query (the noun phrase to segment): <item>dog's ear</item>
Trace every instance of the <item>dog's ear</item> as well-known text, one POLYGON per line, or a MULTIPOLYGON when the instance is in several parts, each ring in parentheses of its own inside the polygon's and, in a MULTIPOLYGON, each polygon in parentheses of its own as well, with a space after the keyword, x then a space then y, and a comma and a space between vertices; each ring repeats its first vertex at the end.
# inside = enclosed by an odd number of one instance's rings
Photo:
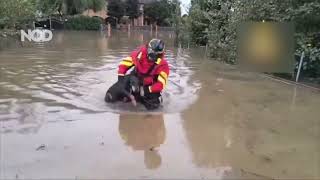
POLYGON ((108 91, 105 96, 105 102, 112 102, 113 101, 113 97, 112 96, 108 91))

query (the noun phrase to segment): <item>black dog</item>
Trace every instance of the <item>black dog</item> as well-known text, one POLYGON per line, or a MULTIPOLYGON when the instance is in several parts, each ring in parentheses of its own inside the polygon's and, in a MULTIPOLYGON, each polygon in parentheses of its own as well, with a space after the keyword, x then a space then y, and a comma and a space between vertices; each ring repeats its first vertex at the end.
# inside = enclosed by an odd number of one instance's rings
POLYGON ((118 101, 131 101, 134 106, 136 106, 136 101, 134 96, 132 95, 134 94, 138 92, 139 92, 139 79, 135 76, 131 74, 129 75, 127 75, 120 79, 118 79, 118 81, 110 87, 106 93, 105 97, 105 101, 109 103, 115 102, 118 101))

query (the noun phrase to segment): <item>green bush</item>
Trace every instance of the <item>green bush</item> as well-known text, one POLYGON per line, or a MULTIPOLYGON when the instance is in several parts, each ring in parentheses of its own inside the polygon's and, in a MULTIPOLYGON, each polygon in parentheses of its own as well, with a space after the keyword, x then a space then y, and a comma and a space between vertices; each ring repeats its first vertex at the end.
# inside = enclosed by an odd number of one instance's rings
POLYGON ((285 0, 281 1, 277 0, 217 0, 192 0, 186 23, 182 23, 184 30, 184 34, 191 34, 187 37, 196 45, 207 45, 209 49, 208 56, 225 61, 232 64, 237 63, 237 56, 236 52, 237 48, 237 27, 244 22, 260 22, 263 20, 273 22, 292 22, 296 25, 295 32, 296 38, 295 54, 298 65, 302 51, 305 52, 305 57, 302 74, 308 77, 320 77, 320 4, 320 0, 285 0))
POLYGON ((70 18, 69 18, 65 25, 65 28, 71 30, 99 30, 102 23, 102 20, 98 17, 79 16, 78 16, 70 18))

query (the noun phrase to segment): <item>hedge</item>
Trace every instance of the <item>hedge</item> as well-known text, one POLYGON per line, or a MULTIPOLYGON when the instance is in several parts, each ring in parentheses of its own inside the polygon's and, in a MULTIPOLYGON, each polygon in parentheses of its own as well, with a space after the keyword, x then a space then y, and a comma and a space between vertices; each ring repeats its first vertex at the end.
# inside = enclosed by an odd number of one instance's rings
POLYGON ((78 16, 76 16, 68 19, 68 20, 65 24, 65 28, 71 30, 98 30, 101 28, 102 20, 98 17, 79 16, 78 16))

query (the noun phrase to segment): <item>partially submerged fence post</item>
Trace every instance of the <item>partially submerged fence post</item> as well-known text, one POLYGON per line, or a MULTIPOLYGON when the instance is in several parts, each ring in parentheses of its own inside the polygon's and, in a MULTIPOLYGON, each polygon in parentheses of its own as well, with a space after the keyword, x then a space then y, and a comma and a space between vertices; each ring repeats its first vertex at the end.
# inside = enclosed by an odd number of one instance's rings
POLYGON ((50 15, 49 17, 49 22, 50 30, 52 30, 52 20, 50 15))
POLYGON ((109 22, 107 26, 108 26, 108 37, 112 36, 111 35, 111 24, 109 22))
POLYGON ((298 82, 300 74, 300 73, 302 66, 305 54, 306 53, 302 52, 300 59, 299 65, 296 77, 296 82, 298 82))
POLYGON ((207 57, 208 53, 207 54, 208 50, 208 44, 207 42, 205 49, 205 57, 206 55, 205 59, 207 57))
POLYGON ((131 24, 128 24, 128 36, 130 39, 131 33, 131 24))

